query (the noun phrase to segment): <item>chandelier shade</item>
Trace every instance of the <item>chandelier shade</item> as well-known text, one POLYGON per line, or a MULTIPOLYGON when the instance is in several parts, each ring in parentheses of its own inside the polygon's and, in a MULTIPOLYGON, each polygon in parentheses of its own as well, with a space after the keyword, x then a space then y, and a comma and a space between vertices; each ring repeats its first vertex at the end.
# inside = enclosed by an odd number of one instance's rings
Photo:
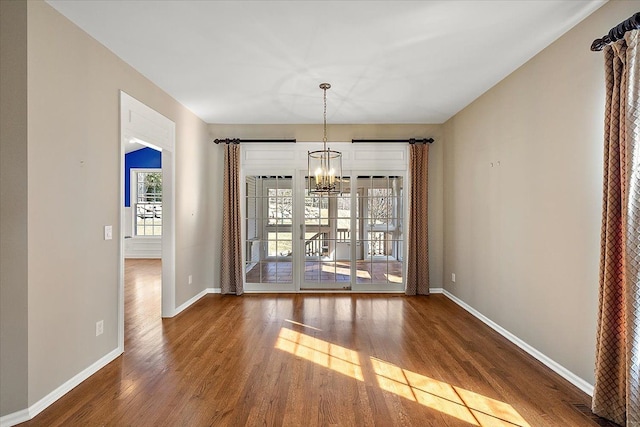
POLYGON ((331 149, 327 147, 326 92, 331 86, 329 83, 323 83, 319 86, 323 91, 324 107, 323 146, 323 150, 308 151, 308 192, 313 194, 326 195, 338 194, 342 193, 342 153, 331 149))
POLYGON ((308 152, 308 166, 309 188, 309 193, 338 194, 342 192, 342 153, 327 148, 326 149, 308 152))

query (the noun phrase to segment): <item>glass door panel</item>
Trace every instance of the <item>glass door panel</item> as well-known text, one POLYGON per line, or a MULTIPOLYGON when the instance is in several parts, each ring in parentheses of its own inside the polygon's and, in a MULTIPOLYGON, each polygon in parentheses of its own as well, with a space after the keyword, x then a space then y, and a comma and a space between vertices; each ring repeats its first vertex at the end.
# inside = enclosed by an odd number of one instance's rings
POLYGON ((404 289, 403 275, 404 268, 403 261, 404 238, 403 233, 403 178, 399 176, 357 176, 357 191, 358 209, 356 222, 358 226, 357 239, 363 250, 356 255, 356 282, 353 290, 379 290, 384 291, 404 289))
POLYGON ((305 173, 300 173, 298 189, 294 188, 292 176, 251 175, 245 178, 245 195, 244 200, 245 290, 269 292, 305 290, 342 290, 387 292, 404 290, 404 230, 403 177, 394 175, 363 175, 356 177, 343 177, 343 194, 331 196, 320 196, 306 191, 307 178, 305 173))
POLYGON ((266 291, 289 290, 294 290, 293 273, 293 258, 294 254, 293 241, 293 189, 291 176, 264 176, 252 175, 245 178, 245 265, 245 286, 247 290, 262 290, 266 291))
MULTIPOLYGON (((336 196, 322 196, 311 193, 305 187, 304 194, 304 216, 302 228, 304 237, 303 261, 304 267, 300 289, 306 290, 319 289, 350 289, 352 273, 351 235, 352 223, 350 181, 349 177, 342 177, 342 183, 343 193, 336 196)), ((305 177, 305 184, 310 178, 313 184, 314 178, 305 177)))

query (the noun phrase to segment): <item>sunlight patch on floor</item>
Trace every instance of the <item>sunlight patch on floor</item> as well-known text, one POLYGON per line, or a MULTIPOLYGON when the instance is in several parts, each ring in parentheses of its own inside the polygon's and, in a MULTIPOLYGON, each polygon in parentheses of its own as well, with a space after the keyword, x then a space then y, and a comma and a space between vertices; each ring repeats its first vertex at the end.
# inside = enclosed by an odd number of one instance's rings
POLYGON ((378 383, 381 388, 449 415, 474 425, 481 426, 514 426, 529 427, 529 425, 511 405, 419 374, 399 367, 379 359, 371 358, 372 365, 377 376, 378 383))
POLYGON ((357 352, 286 328, 282 328, 275 346, 276 348, 284 351, 358 380, 364 381, 357 352))
MULTIPOLYGON (((530 427, 526 421, 511 405, 402 368, 398 366, 380 359, 370 357, 369 360, 375 374, 378 386, 383 390, 451 416, 475 426, 511 426, 530 427)), ((282 328, 275 346, 276 348, 363 382, 364 380, 359 355, 356 351, 286 328, 282 328)))
MULTIPOLYGON (((349 266, 348 268, 344 267, 336 266, 335 270, 335 274, 338 274, 346 276, 351 276, 351 269, 349 266)), ((356 277, 366 279, 371 279, 370 271, 357 269, 356 272, 356 277)), ((333 265, 329 264, 323 264, 321 271, 330 274, 334 274, 334 269, 333 265)))

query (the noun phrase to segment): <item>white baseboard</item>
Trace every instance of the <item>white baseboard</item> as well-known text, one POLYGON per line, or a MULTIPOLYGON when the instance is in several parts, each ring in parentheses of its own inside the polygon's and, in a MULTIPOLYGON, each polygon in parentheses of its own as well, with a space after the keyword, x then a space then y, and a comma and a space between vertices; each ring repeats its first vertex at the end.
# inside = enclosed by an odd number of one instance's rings
POLYGON ((564 367, 502 327, 445 289, 442 289, 442 292, 432 292, 435 293, 442 293, 454 302, 474 316, 520 348, 555 372, 575 386, 590 396, 593 395, 594 386, 589 383, 564 367))
POLYGON ((175 309, 171 317, 173 317, 177 315, 186 309, 208 293, 206 289, 197 294, 175 309))
POLYGON ((221 288, 206 288, 175 309, 171 317, 173 317, 177 315, 189 307, 196 302, 206 294, 221 294, 221 288))
POLYGON ((29 415, 29 409, 25 409, 20 411, 16 412, 0 417, 0 427, 10 427, 30 420, 31 418, 29 415))
POLYGON ((0 418, 0 427, 9 427, 30 420, 78 385, 122 354, 121 350, 117 348, 112 351, 70 379, 33 405, 27 409, 6 415, 0 418))
MULTIPOLYGON (((122 354, 122 349, 118 348, 109 353, 69 380, 29 408, 22 410, 0 417, 0 427, 10 427, 30 420, 82 382, 122 354)), ((175 310, 173 316, 180 313, 207 294, 221 294, 221 288, 207 288, 184 303, 175 310)))

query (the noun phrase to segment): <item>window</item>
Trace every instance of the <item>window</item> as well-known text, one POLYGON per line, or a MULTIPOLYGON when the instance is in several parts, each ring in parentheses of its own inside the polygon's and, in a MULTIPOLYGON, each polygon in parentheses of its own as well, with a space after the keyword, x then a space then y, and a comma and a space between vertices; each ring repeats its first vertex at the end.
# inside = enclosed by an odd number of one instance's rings
POLYGON ((135 204, 134 210, 135 214, 135 224, 134 228, 136 236, 162 236, 162 172, 156 171, 134 171, 136 187, 135 204))

